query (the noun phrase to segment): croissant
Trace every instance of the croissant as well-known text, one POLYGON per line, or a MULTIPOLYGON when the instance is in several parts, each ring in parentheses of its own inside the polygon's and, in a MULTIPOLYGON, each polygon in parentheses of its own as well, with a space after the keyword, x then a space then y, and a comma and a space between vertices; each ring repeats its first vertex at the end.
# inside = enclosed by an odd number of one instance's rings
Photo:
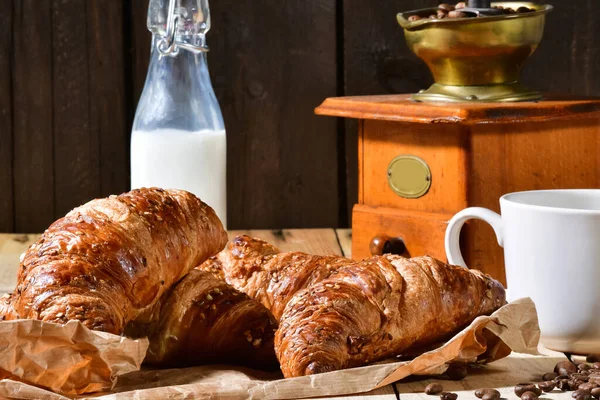
POLYGON ((337 256, 319 256, 298 252, 282 253, 274 246, 260 239, 252 238, 245 235, 241 235, 234 238, 222 252, 208 260, 198 268, 226 280, 230 285, 258 301, 273 313, 274 317, 279 321, 286 305, 296 293, 316 282, 323 280, 340 267, 355 262, 349 259, 337 256))
POLYGON ((406 259, 397 256, 387 255, 368 259, 341 267, 327 278, 296 294, 286 306, 275 339, 276 352, 285 378, 326 372, 363 365, 397 355, 412 347, 435 343, 458 331, 478 316, 491 313, 505 304, 505 291, 501 284, 481 272, 448 265, 429 257, 406 259))
POLYGON ((260 304, 209 273, 197 270, 191 272, 178 283, 163 298, 157 305, 158 312, 149 324, 130 323, 125 330, 126 335, 132 337, 149 337, 149 347, 144 363, 164 367, 176 366, 180 367, 216 363, 229 363, 261 369, 272 369, 278 367, 273 341, 277 324, 269 311, 260 304))
POLYGON ((227 242, 227 235, 213 210, 190 193, 178 190, 154 189, 135 190, 118 196, 95 200, 75 209, 49 227, 39 240, 22 255, 15 293, 0 302, 0 310, 4 319, 24 318, 64 323, 70 320, 79 320, 89 328, 120 335, 130 321, 143 318, 169 288, 196 266, 222 249, 227 242))

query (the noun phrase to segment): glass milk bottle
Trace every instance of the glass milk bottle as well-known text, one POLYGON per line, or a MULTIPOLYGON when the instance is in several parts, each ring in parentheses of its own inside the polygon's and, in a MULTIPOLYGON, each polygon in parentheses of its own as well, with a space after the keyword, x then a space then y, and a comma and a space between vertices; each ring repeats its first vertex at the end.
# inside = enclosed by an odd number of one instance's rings
POLYGON ((222 114, 210 81, 206 54, 208 50, 205 37, 210 27, 208 0, 149 0, 148 27, 153 34, 151 59, 144 89, 138 105, 132 131, 131 148, 131 188, 156 187, 182 189, 192 192, 213 208, 226 226, 226 136, 222 114))

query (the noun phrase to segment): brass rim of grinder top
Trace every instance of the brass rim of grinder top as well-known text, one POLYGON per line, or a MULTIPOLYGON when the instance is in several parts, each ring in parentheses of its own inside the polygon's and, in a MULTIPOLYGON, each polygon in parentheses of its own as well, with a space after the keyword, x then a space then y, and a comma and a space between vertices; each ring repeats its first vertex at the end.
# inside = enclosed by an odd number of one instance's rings
POLYGON ((435 84, 427 90, 413 96, 414 100, 435 101, 516 101, 535 100, 541 98, 541 93, 527 88, 518 83, 522 68, 526 60, 537 48, 542 40, 546 14, 554 9, 551 5, 542 5, 529 2, 496 2, 491 5, 516 9, 520 7, 531 8, 533 12, 491 16, 462 18, 426 19, 411 21, 407 19, 414 15, 425 17, 436 12, 437 8, 431 8, 406 12, 398 14, 398 21, 404 30, 408 47, 427 64, 434 78, 435 84))

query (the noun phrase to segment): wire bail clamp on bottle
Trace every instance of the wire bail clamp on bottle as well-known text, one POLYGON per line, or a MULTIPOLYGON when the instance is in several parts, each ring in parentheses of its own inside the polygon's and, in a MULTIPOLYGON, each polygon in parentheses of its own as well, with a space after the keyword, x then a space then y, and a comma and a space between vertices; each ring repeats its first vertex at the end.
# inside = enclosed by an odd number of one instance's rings
POLYGON ((176 42, 176 29, 178 25, 180 16, 175 15, 175 5, 177 0, 170 0, 169 4, 166 31, 164 36, 157 42, 157 49, 161 56, 177 56, 180 48, 190 51, 193 53, 197 54, 209 51, 209 47, 204 44, 200 46, 196 46, 188 43, 180 42, 176 42))

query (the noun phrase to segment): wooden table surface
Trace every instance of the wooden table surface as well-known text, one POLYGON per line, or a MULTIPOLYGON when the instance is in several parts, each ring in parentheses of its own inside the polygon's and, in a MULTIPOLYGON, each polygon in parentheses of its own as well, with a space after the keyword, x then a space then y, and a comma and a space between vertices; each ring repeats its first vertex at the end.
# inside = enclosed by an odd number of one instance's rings
MULTIPOLYGON (((460 399, 476 399, 473 393, 476 388, 487 387, 499 388, 505 399, 514 400, 518 399, 512 391, 518 382, 537 381, 543 373, 551 371, 557 362, 566 359, 562 354, 547 352, 548 356, 533 356, 514 354, 473 373, 461 382, 441 381, 445 390, 458 393, 460 399)), ((272 243, 284 251, 302 251, 315 254, 351 256, 351 230, 317 229, 305 229, 303 230, 266 230, 230 231, 230 237, 240 234, 246 234, 264 239, 272 243)), ((38 238, 39 234, 22 235, 16 234, 0 234, 0 292, 10 292, 15 286, 20 254, 38 238)), ((418 380, 410 382, 402 382, 360 395, 328 398, 337 400, 350 399, 391 400, 404 400, 437 399, 437 397, 424 395, 423 389, 432 380, 418 380)), ((563 400, 571 399, 570 392, 562 393, 555 391, 542 397, 563 400)))

